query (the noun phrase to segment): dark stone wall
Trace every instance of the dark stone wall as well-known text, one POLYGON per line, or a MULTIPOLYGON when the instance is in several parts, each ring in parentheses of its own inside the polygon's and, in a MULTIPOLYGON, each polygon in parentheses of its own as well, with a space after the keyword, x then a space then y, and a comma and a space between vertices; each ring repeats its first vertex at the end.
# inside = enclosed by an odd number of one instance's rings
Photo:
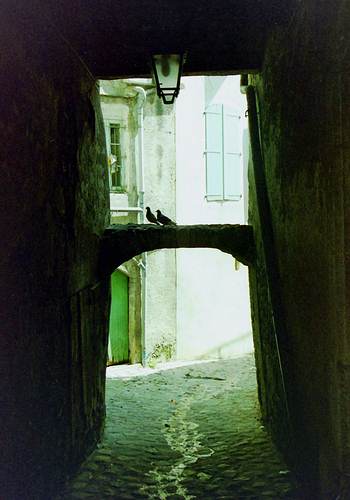
POLYGON ((255 362, 257 370, 258 394, 264 422, 267 426, 284 453, 289 459, 293 460, 293 451, 290 425, 289 406, 284 387, 284 382, 286 375, 287 343, 282 341, 283 337, 274 321, 273 308, 267 276, 268 272, 265 257, 265 250, 261 230, 261 222, 257 206, 257 194, 255 190, 255 183, 252 163, 250 160, 248 169, 249 187, 249 223, 253 226, 256 249, 256 261, 249 269, 250 296, 252 327, 253 331, 255 362))
MULTIPOLYGON (((349 281, 349 235, 350 213, 349 209, 350 165, 350 58, 350 5, 346 0, 324 1, 310 0, 298 3, 288 29, 278 30, 270 37, 261 74, 252 79, 258 91, 261 133, 269 199, 272 210, 272 221, 282 285, 282 299, 285 306, 288 356, 285 360, 286 383, 291 413, 294 442, 293 458, 303 476, 311 479, 310 486, 313 498, 349 498, 350 456, 350 412, 349 281)), ((283 439, 278 415, 284 413, 283 400, 276 362, 276 351, 271 334, 272 325, 269 295, 264 278, 264 266, 254 192, 251 192, 251 222, 254 226, 258 253, 258 264, 255 275, 261 281, 258 285, 251 281, 255 335, 262 352, 257 357, 260 394, 265 414, 281 444, 283 439)))
POLYGON ((71 48, 45 19, 32 18, 12 2, 6 13, 6 1, 0 20, 0 95, 1 240, 0 255, 0 386, 1 394, 0 439, 1 445, 0 498, 49 498, 55 484, 89 451, 100 435, 104 417, 104 378, 109 297, 109 282, 97 282, 97 258, 100 235, 108 224, 109 206, 107 173, 103 126, 95 81, 71 48))

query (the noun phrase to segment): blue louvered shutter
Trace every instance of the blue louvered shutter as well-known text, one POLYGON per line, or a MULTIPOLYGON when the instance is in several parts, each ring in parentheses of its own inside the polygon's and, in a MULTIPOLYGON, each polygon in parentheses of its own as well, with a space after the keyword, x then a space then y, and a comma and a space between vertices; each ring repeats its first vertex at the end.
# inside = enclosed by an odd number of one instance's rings
POLYGON ((222 109, 222 105, 211 105, 206 108, 205 115, 205 141, 206 173, 206 195, 208 200, 218 200, 223 199, 223 130, 222 109))
POLYGON ((234 111, 224 106, 224 114, 223 118, 224 122, 224 136, 223 140, 224 160, 223 162, 224 166, 224 200, 239 200, 242 196, 242 179, 241 154, 240 116, 234 113, 234 111))

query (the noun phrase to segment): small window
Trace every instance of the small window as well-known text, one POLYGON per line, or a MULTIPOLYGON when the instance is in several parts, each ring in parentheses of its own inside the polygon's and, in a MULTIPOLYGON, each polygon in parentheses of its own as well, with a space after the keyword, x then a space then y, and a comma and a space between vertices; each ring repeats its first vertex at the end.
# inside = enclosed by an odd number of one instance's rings
POLYGON ((205 113, 205 141, 206 173, 206 197, 208 201, 237 201, 241 199, 242 195, 242 178, 240 128, 240 117, 225 106, 221 104, 212 104, 207 107, 205 113))
POLYGON ((109 169, 110 189, 113 191, 118 191, 122 190, 123 186, 123 167, 122 160, 121 143, 120 124, 109 124, 109 169))

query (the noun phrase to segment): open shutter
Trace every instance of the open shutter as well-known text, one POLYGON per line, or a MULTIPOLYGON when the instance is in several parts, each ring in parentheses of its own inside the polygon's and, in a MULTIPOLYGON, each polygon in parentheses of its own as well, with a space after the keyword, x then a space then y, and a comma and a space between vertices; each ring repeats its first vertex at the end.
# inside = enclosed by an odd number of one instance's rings
POLYGON ((205 142, 206 148, 205 152, 206 160, 206 194, 208 200, 214 200, 223 199, 223 138, 222 105, 211 105, 206 108, 205 115, 205 142))
POLYGON ((240 200, 242 196, 242 160, 240 126, 240 116, 236 114, 231 110, 225 107, 224 110, 224 200, 240 200))

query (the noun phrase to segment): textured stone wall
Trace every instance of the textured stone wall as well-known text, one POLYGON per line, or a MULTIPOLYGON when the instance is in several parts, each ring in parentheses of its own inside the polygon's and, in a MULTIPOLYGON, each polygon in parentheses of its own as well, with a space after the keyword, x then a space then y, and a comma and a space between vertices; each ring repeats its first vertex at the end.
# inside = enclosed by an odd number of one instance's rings
POLYGON ((74 52, 44 18, 32 17, 12 3, 7 14, 2 8, 0 32, 1 55, 0 64, 1 86, 0 111, 1 157, 1 182, 0 335, 1 442, 0 493, 1 498, 49 498, 55 483, 83 457, 99 437, 104 417, 104 378, 109 288, 109 282, 96 282, 98 238, 108 223, 108 192, 103 128, 95 82, 74 52))
MULTIPOLYGON (((311 479, 310 487, 314 498, 349 498, 350 450, 350 408, 349 289, 348 277, 349 257, 349 227, 350 148, 349 144, 350 124, 349 114, 350 94, 349 49, 350 9, 347 1, 323 2, 309 0, 298 3, 289 29, 277 31, 270 37, 262 73, 253 80, 257 87, 260 112, 260 123, 269 199, 272 209, 272 221, 282 285, 282 298, 286 311, 287 340, 289 352, 286 365, 286 382, 295 441, 294 458, 302 474, 311 479)), ((281 427, 274 417, 284 413, 281 386, 277 382, 276 353, 271 333, 271 313, 266 289, 256 209, 252 192, 251 203, 251 222, 255 227, 259 262, 257 272, 260 283, 257 287, 252 282, 253 314, 260 313, 260 333, 255 320, 255 333, 261 343, 262 359, 257 358, 261 397, 266 417, 272 417, 272 427, 282 440, 281 427)))

